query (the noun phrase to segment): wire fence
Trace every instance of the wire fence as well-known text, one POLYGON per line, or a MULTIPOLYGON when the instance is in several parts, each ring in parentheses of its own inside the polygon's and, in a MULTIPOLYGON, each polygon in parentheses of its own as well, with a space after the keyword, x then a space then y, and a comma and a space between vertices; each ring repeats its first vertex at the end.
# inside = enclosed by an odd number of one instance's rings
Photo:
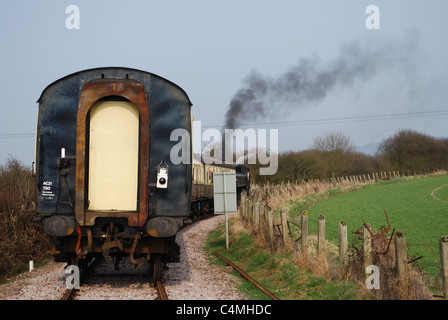
POLYGON ((395 172, 381 172, 366 175, 350 176, 332 179, 307 181, 277 185, 254 186, 251 190, 249 197, 242 193, 238 216, 253 234, 260 239, 265 247, 272 252, 285 251, 285 250, 294 252, 306 268, 313 269, 322 274, 331 274, 334 278, 360 280, 367 289, 375 289, 376 296, 380 299, 411 299, 422 300, 431 299, 435 297, 447 299, 448 277, 448 236, 441 236, 439 242, 442 285, 443 291, 442 295, 433 295, 422 281, 422 273, 411 265, 420 258, 409 261, 404 231, 390 230, 390 226, 378 231, 373 231, 367 223, 360 224, 358 233, 359 247, 349 253, 347 235, 347 224, 340 220, 338 227, 339 240, 337 246, 325 239, 326 217, 319 216, 317 237, 308 234, 308 215, 306 211, 302 212, 299 223, 288 220, 288 209, 281 206, 288 200, 328 190, 334 188, 348 187, 371 183, 380 180, 386 180, 403 177, 403 173, 395 172), (274 216, 274 211, 280 211, 279 215, 274 216))

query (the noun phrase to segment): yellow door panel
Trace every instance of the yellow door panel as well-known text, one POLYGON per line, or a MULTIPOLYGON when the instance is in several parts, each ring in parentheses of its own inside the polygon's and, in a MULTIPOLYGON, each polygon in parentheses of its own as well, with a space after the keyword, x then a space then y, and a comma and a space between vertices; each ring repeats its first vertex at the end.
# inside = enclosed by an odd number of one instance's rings
POLYGON ((96 103, 91 107, 90 112, 88 192, 89 210, 104 210, 133 211, 137 210, 139 137, 139 114, 137 109, 132 103, 124 101, 101 101, 96 103))

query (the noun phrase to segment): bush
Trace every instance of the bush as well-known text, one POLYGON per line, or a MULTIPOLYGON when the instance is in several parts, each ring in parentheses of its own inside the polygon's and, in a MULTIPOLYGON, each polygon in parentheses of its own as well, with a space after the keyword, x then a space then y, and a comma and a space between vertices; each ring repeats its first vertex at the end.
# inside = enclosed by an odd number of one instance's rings
POLYGON ((448 139, 439 139, 411 130, 400 130, 394 135, 384 140, 379 147, 379 152, 385 156, 391 164, 394 170, 405 171, 409 170, 422 171, 434 171, 438 169, 445 169, 448 164, 448 139))
POLYGON ((49 248, 49 239, 40 231, 38 226, 34 224, 35 210, 33 180, 31 175, 31 171, 17 160, 11 157, 5 166, 0 165, 0 278, 12 275, 20 271, 27 264, 29 260, 40 262, 47 258, 46 253, 49 248))
POLYGON ((30 169, 26 168, 18 159, 10 158, 5 166, 0 164, 0 211, 8 211, 9 208, 12 208, 22 204, 25 204, 34 199, 34 195, 33 180, 30 169))

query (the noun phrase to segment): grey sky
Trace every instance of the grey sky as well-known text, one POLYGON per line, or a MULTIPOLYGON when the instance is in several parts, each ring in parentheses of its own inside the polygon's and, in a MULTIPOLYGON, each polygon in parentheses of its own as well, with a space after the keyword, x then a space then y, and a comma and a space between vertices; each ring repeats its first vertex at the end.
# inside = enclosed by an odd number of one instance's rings
POLYGON ((298 125, 292 121, 341 118, 447 110, 448 83, 446 76, 448 69, 447 13, 448 2, 443 0, 371 1, 354 0, 298 1, 196 1, 23 1, 1 0, 0 5, 0 89, 2 100, 0 107, 0 163, 4 163, 10 154, 28 165, 34 160, 34 136, 9 135, 35 133, 37 100, 44 88, 52 82, 68 74, 85 69, 104 66, 120 66, 140 69, 154 73, 173 81, 185 90, 193 103, 193 114, 203 127, 213 126, 221 130, 231 99, 244 84, 244 79, 253 71, 267 78, 280 77, 305 59, 315 61, 318 68, 324 70, 340 58, 342 48, 357 45, 366 53, 373 52, 380 62, 387 56, 393 55, 397 60, 387 67, 367 61, 367 73, 371 64, 372 74, 367 77, 357 78, 350 84, 338 82, 319 100, 302 102, 269 100, 270 111, 265 119, 246 119, 243 123, 277 123, 270 127, 279 129, 279 151, 306 149, 314 137, 334 129, 343 131, 358 145, 380 142, 402 128, 409 128, 438 137, 447 137, 448 112, 438 116, 424 116, 373 121, 333 122, 298 125), (380 8, 380 30, 368 30, 365 25, 366 7, 372 3, 380 8), (78 5, 80 12, 80 30, 68 30, 65 25, 67 5, 78 5))

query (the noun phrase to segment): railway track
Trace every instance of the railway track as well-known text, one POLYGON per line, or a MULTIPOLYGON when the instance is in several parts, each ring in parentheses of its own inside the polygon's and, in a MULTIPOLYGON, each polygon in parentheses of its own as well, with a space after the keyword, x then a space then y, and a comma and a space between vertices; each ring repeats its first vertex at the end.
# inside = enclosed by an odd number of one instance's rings
MULTIPOLYGON (((98 264, 98 259, 94 259, 87 264, 87 268, 81 270, 79 275, 79 279, 77 279, 80 283, 77 284, 81 286, 81 279, 84 279, 94 267, 98 264)), ((67 288, 64 292, 60 300, 74 300, 74 298, 76 294, 78 289, 77 290, 74 286, 73 288, 67 288)))
POLYGON ((158 296, 156 300, 169 300, 168 296, 165 290, 165 287, 161 281, 156 281, 155 288, 156 286, 157 292, 157 296, 158 296))
MULTIPOLYGON (((87 291, 91 291, 94 289, 89 288, 88 279, 91 276, 92 270, 98 263, 96 262, 94 263, 92 262, 85 271, 82 271, 80 277, 81 282, 80 285, 83 290, 77 289, 66 289, 62 295, 59 299, 62 300, 73 300, 82 299, 85 294, 83 292, 87 291)), ((169 298, 164 285, 160 280, 156 282, 148 282, 147 287, 155 288, 157 294, 150 293, 151 297, 152 296, 156 295, 155 300, 169 300, 169 298)), ((95 277, 109 278, 110 277, 128 277, 139 276, 139 274, 134 274, 130 273, 124 274, 114 274, 113 272, 109 274, 108 273, 104 274, 98 273, 95 277)), ((190 227, 199 222, 207 219, 214 216, 212 215, 206 215, 202 217, 197 217, 189 223, 185 224, 182 228, 183 229, 190 227)), ((130 281, 122 278, 122 282, 130 281)))
POLYGON ((149 271, 149 265, 146 267, 137 268, 129 263, 122 265, 120 271, 112 270, 112 266, 109 261, 105 261, 95 269, 95 265, 89 266, 88 269, 81 273, 79 288, 65 289, 59 300, 85 300, 97 299, 100 297, 107 299, 129 299, 162 300, 168 300, 168 296, 162 282, 155 283, 150 280, 149 271))
MULTIPOLYGON (((219 285, 211 287, 227 288, 224 294, 215 292, 207 285, 215 278, 210 278, 206 273, 200 276, 210 280, 190 283, 189 279, 193 273, 196 274, 200 270, 196 270, 187 262, 182 261, 169 267, 165 281, 157 283, 151 282, 149 274, 151 273, 149 264, 144 263, 140 268, 136 268, 128 262, 122 264, 119 271, 114 270, 110 261, 105 260, 101 260, 95 268, 85 276, 81 277, 81 285, 79 290, 66 290, 62 296, 55 297, 56 299, 71 300, 90 300, 94 299, 123 300, 162 300, 175 299, 175 300, 188 298, 193 299, 223 299, 244 299, 243 295, 239 296, 239 293, 233 296, 228 296, 227 286, 230 282, 227 280, 219 285), (171 291, 168 296, 164 286, 165 282, 171 291), (188 288, 187 292, 182 288, 188 288)), ((186 241, 190 238, 184 235, 180 237, 179 243, 183 248, 187 247, 191 249, 193 245, 199 244, 197 236, 199 230, 199 234, 207 234, 206 231, 194 226, 195 222, 188 226, 181 232, 189 232, 195 235, 192 240, 186 241), (195 231, 189 231, 192 227, 195 231)), ((197 252, 193 250, 184 253, 184 257, 194 257, 198 259, 197 252)), ((203 223, 209 219, 201 219, 203 223)))
POLYGON ((76 289, 66 289, 64 293, 60 299, 61 300, 75 300, 73 299, 75 294, 76 289))
MULTIPOLYGON (((64 269, 67 264, 59 262, 52 262, 46 265, 35 269, 22 277, 0 286, 0 298, 7 300, 58 300, 63 299, 86 300, 152 300, 157 299, 157 293, 149 275, 151 271, 149 263, 142 263, 140 269, 125 261, 120 265, 120 271, 115 271, 112 262, 105 260, 100 260, 87 278, 81 278, 81 286, 79 290, 68 291, 66 285, 67 274, 64 269)), ((178 235, 178 242, 182 251, 181 262, 168 264, 169 269, 164 272, 164 283, 170 300, 245 300, 249 298, 237 289, 239 281, 232 275, 218 266, 210 265, 208 256, 204 253, 203 249, 208 233, 224 221, 224 216, 214 216, 182 230, 178 235)))
POLYGON ((269 297, 270 299, 275 300, 280 300, 278 297, 271 292, 265 288, 248 274, 246 272, 231 261, 226 258, 216 251, 214 251, 214 254, 224 261, 230 266, 234 269, 239 272, 241 276, 250 282, 256 287, 269 297))
MULTIPOLYGON (((151 287, 155 287, 155 288, 157 292, 157 296, 154 300, 169 300, 168 294, 166 292, 165 287, 163 283, 159 281, 157 281, 155 285, 151 284, 148 285, 151 287)), ((76 297, 79 291, 78 289, 66 289, 62 296, 61 296, 60 300, 76 300, 76 297)))
MULTIPOLYGON (((169 300, 168 294, 166 292, 164 284, 160 281, 156 281, 156 283, 149 283, 149 286, 155 288, 157 292, 157 296, 154 300, 169 300)), ((62 295, 59 300, 75 300, 78 293, 80 289, 71 288, 73 289, 66 289, 62 295)), ((81 273, 80 277, 82 280, 81 285, 84 284, 86 279, 90 272, 95 266, 97 262, 89 264, 86 270, 81 273)), ((182 229, 189 227, 198 222, 204 220, 213 216, 214 215, 206 215, 201 217, 197 217, 192 221, 182 226, 181 230, 182 229)))

